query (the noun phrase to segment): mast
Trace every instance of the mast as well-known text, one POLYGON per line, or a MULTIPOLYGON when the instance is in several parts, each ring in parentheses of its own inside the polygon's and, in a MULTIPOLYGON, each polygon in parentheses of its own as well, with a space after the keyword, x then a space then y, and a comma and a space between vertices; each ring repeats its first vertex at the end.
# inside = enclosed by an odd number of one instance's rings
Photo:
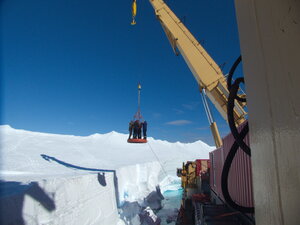
POLYGON ((135 120, 140 120, 142 117, 140 107, 141 92, 141 85, 142 84, 138 83, 138 109, 134 117, 135 120))

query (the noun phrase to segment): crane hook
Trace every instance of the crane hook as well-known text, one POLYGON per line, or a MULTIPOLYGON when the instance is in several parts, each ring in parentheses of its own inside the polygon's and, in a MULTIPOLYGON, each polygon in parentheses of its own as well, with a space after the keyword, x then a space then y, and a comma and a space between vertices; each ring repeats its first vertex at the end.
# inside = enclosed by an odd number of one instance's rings
POLYGON ((137 7, 136 0, 133 0, 132 7, 132 20, 131 25, 135 25, 136 23, 135 19, 137 12, 137 7))

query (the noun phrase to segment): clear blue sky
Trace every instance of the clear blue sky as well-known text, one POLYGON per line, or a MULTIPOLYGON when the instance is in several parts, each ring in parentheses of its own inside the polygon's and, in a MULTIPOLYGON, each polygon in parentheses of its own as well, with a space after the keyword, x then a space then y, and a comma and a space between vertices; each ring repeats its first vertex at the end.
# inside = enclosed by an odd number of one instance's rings
MULTIPOLYGON (((1 124, 8 124, 15 128, 44 132, 79 135, 89 135, 95 133, 106 133, 113 130, 124 133, 128 131, 128 123, 137 109, 137 84, 140 80, 142 87, 142 114, 149 124, 148 132, 151 137, 164 140, 188 142, 202 140, 213 145, 213 141, 201 100, 196 81, 181 56, 175 56, 160 24, 155 17, 153 9, 148 0, 137 0, 138 5, 137 26, 131 26, 131 0, 115 1, 91 0, 51 0, 46 1, 34 0, 3 0, 1 4, 1 35, 2 115, 1 124), (167 123, 185 119, 186 123, 177 125, 167 123)), ((227 63, 223 70, 226 74, 240 52, 234 5, 234 1, 210 0, 168 0, 168 4, 178 17, 184 19, 185 24, 219 65, 227 63)), ((227 125, 214 108, 213 113, 223 136, 228 132, 227 125)))

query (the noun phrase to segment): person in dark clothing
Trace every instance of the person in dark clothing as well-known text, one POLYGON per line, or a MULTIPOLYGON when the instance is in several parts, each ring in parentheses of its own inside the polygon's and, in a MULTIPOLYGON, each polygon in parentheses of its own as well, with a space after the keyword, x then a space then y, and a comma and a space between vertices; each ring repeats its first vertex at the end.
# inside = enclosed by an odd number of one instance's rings
POLYGON ((142 131, 141 132, 142 126, 143 123, 140 123, 138 129, 138 139, 141 139, 141 135, 142 131))
POLYGON ((135 140, 138 136, 138 133, 140 124, 139 120, 136 120, 133 125, 133 130, 134 132, 133 137, 135 140))
POLYGON ((142 129, 143 127, 143 138, 146 139, 147 139, 147 121, 145 121, 144 120, 143 125, 142 129))
POLYGON ((129 126, 129 138, 127 139, 131 139, 132 134, 133 130, 133 123, 134 125, 133 121, 130 121, 129 126))

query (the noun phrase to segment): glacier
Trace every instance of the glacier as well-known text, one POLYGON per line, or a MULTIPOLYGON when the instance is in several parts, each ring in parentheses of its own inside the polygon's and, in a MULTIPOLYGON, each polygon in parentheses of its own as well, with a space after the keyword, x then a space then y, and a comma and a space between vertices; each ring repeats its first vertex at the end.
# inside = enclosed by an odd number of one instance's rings
POLYGON ((127 144, 128 135, 113 131, 106 134, 95 134, 88 136, 63 135, 35 132, 13 128, 8 125, 0 125, 1 167, 0 173, 1 203, 1 224, 105 224, 125 224, 129 222, 120 219, 120 212, 124 204, 130 202, 142 205, 145 198, 159 187, 164 196, 171 192, 180 190, 180 181, 176 174, 176 168, 181 167, 183 161, 208 158, 208 154, 215 148, 200 141, 192 143, 172 143, 161 140, 156 140, 150 137, 147 144, 127 144))

